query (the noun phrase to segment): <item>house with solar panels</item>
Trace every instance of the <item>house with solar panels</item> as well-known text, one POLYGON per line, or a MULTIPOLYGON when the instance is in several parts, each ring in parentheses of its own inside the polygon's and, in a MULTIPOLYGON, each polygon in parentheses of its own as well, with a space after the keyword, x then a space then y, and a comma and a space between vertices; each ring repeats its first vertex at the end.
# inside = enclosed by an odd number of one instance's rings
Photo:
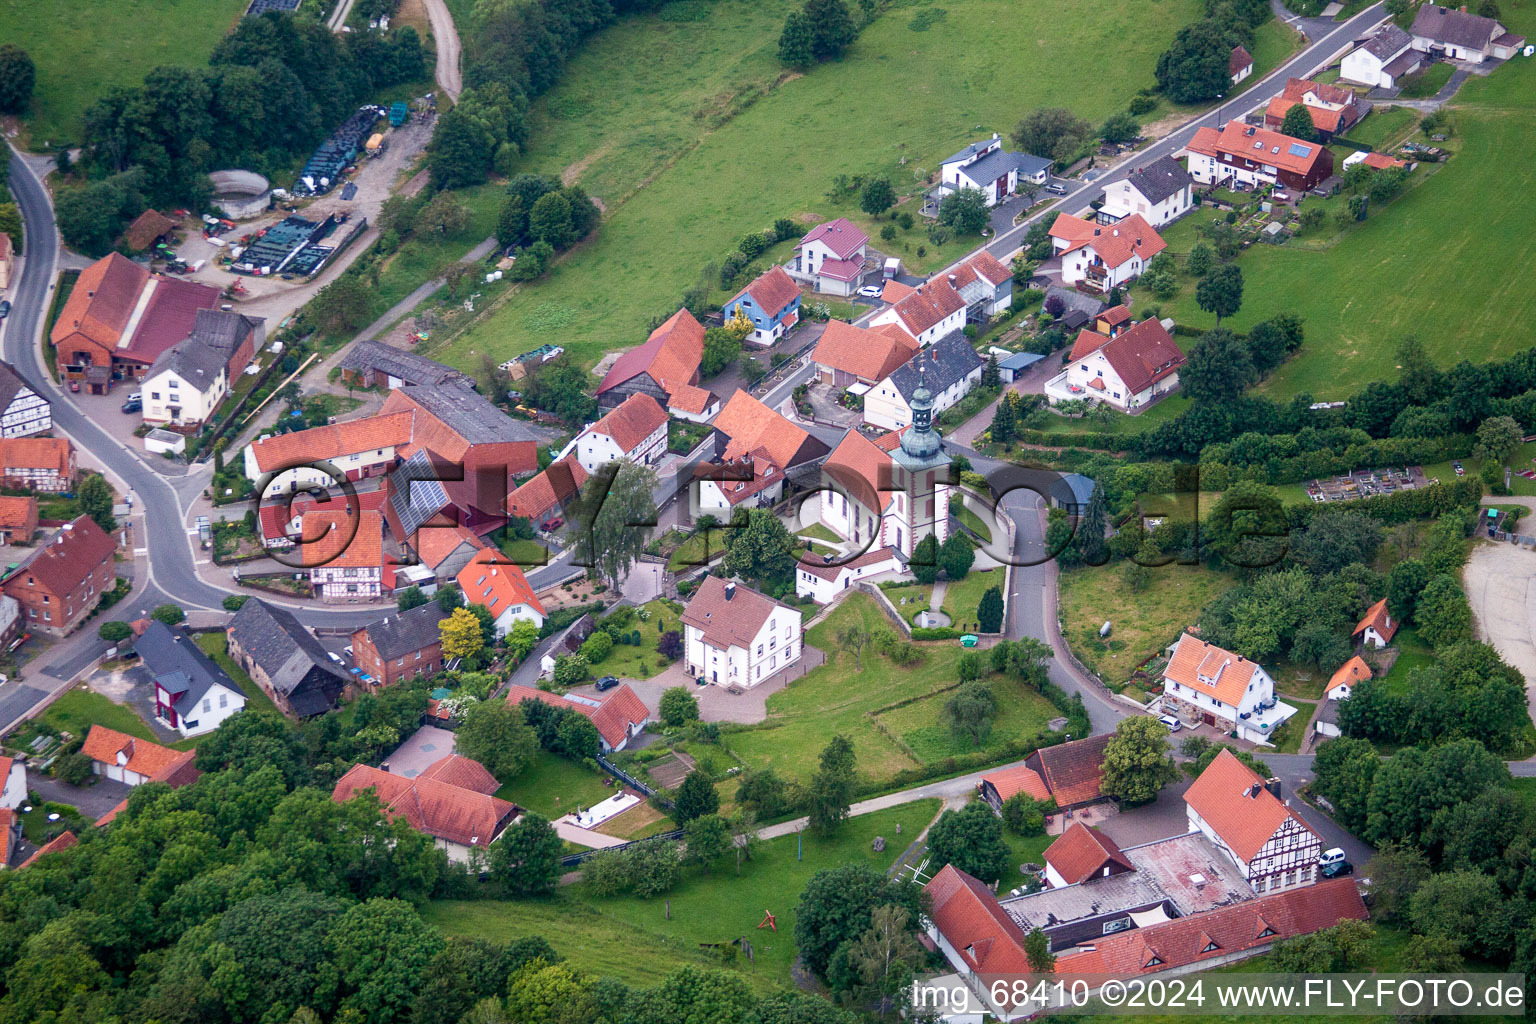
POLYGON ((1201 184, 1258 186, 1272 185, 1308 191, 1316 187, 1334 174, 1334 158, 1330 148, 1319 143, 1307 142, 1264 128, 1230 120, 1220 129, 1200 127, 1187 146, 1189 176, 1201 184))

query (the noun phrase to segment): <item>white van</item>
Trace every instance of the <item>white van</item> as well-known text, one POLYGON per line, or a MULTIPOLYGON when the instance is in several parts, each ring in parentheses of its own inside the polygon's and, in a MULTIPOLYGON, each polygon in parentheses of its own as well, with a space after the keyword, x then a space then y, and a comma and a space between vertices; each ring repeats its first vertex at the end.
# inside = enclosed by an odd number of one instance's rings
POLYGON ((1176 717, 1172 715, 1163 715, 1158 720, 1168 729, 1170 733, 1175 733, 1179 731, 1183 728, 1183 723, 1176 717))
POLYGON ((1330 865, 1343 862, 1346 858, 1345 852, 1340 848, 1330 848, 1322 853, 1319 858, 1319 866, 1325 868, 1330 865))

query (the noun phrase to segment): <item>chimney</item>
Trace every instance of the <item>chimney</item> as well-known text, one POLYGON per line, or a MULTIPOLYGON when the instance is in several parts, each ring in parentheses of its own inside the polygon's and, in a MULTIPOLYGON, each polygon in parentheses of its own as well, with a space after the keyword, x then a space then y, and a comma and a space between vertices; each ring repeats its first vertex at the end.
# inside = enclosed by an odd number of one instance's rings
POLYGON ((1249 799, 1256 799, 1258 793, 1264 789, 1264 784, 1255 781, 1247 790, 1245 794, 1249 799))
POLYGON ((730 601, 733 599, 736 587, 735 582, 727 582, 724 587, 725 600, 730 601))
POLYGON ((948 274, 948 281, 952 287, 957 283, 957 276, 954 274, 948 274))
POLYGON ((1101 235, 1101 229, 1096 226, 1093 233, 1095 237, 1101 235))
POLYGON ((1277 799, 1282 799, 1282 785, 1281 780, 1277 777, 1271 777, 1264 784, 1265 788, 1277 799))
POLYGON ((1137 236, 1135 242, 1135 246, 1139 247, 1143 244, 1143 240, 1141 236, 1137 236))

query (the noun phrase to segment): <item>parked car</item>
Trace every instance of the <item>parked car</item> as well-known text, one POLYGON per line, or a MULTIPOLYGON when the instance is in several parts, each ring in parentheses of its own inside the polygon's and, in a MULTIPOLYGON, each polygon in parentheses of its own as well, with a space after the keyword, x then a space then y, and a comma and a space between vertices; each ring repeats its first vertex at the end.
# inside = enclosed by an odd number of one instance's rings
POLYGON ((620 685, 617 677, 611 675, 607 675, 602 677, 596 682, 595 687, 597 691, 602 692, 620 685))
POLYGON ((4 319, 9 313, 11 309, 11 303, 7 300, 0 300, 0 319, 4 319))
POLYGON ((867 285, 862 287, 858 291, 858 296, 871 299, 879 299, 882 293, 882 288, 872 285, 867 285))
POLYGON ((1183 724, 1177 717, 1170 715, 1163 715, 1158 720, 1168 729, 1170 733, 1175 733, 1179 731, 1183 728, 1183 724))
POLYGON ((543 524, 543 529, 547 532, 552 532, 561 528, 564 522, 562 517, 557 516, 543 524))
POLYGON ((132 402, 142 402, 143 397, 142 392, 132 392, 126 396, 126 400, 132 402))
POLYGON ((1319 859, 1320 875, 1324 878, 1331 878, 1347 876, 1353 874, 1353 865, 1348 861, 1342 848, 1331 848, 1323 853, 1319 859))
POLYGON ((1050 182, 1043 189, 1048 193, 1059 195, 1066 195, 1068 191, 1065 186, 1055 182, 1050 182))
POLYGON ((142 411, 142 402, 138 398, 130 396, 121 406, 122 413, 136 413, 142 411))

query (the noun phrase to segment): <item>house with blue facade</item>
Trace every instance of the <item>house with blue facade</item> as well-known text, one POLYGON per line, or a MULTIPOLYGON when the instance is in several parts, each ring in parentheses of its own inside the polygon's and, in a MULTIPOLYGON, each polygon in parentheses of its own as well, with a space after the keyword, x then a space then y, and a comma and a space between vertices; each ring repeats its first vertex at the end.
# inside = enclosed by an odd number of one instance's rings
POLYGON ((753 325, 753 331, 743 340, 761 346, 770 346, 798 322, 801 299, 799 287, 781 266, 774 265, 723 306, 723 314, 727 321, 733 319, 739 310, 753 325))

